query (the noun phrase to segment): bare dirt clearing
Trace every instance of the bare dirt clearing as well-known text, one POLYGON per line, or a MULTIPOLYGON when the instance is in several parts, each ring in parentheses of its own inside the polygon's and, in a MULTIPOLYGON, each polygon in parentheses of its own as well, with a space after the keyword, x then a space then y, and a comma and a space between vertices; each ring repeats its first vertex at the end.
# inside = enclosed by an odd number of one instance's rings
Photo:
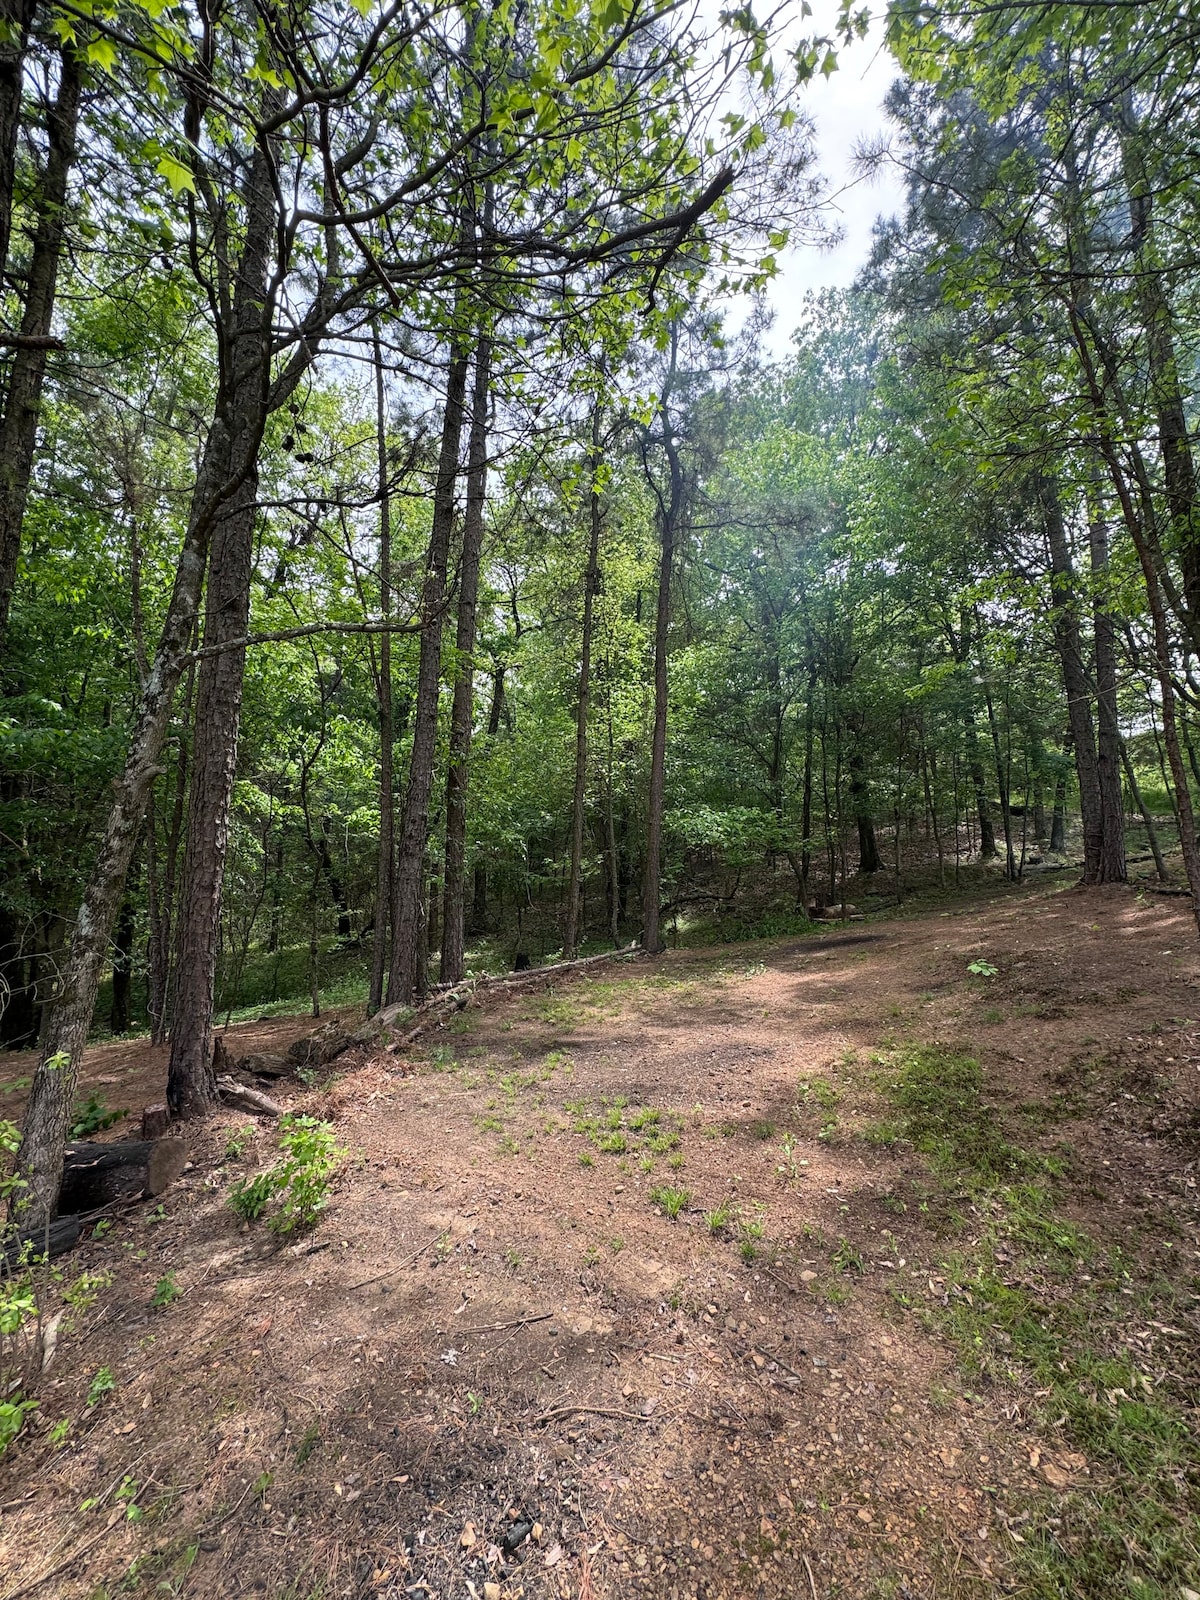
MULTIPOLYGON (((1171 1594, 1196 1581, 1192 1451, 1197 1355, 1196 1184, 1200 1139, 1200 955, 1184 909, 1125 893, 1040 890, 815 938, 679 952, 488 1000, 427 1037, 409 1056, 348 1057, 327 1085, 284 1089, 290 1106, 333 1119, 349 1157, 330 1209, 297 1245, 236 1220, 228 1189, 273 1153, 270 1127, 230 1155, 236 1116, 205 1129, 183 1182, 74 1253, 64 1270, 114 1274, 63 1327, 34 1420, 3 1462, 0 1600, 39 1595, 572 1597, 915 1596, 1171 1594), (1161 1500, 1161 1517, 1122 1511, 1143 1473, 1161 1500), (183 1293, 159 1310, 150 1300, 167 1272, 183 1293), (115 1387, 88 1405, 100 1369, 115 1387)), ((161 1063, 148 1047, 117 1044, 90 1053, 83 1085, 134 1111, 161 1094, 161 1063)), ((228 1030, 234 1052, 279 1048, 312 1024, 280 1020, 228 1030)))

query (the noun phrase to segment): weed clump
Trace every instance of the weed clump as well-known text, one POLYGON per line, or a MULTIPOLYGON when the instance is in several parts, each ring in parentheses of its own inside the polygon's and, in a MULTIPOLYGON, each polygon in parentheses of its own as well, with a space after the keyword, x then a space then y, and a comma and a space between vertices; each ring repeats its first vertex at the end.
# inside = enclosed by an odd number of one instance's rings
POLYGON ((268 1223, 274 1231, 285 1234, 311 1226, 328 1203, 334 1179, 347 1151, 338 1145, 331 1125, 307 1115, 288 1115, 282 1120, 279 1144, 281 1159, 272 1167, 236 1184, 228 1197, 231 1208, 246 1221, 255 1221, 262 1217, 273 1199, 280 1203, 268 1223))

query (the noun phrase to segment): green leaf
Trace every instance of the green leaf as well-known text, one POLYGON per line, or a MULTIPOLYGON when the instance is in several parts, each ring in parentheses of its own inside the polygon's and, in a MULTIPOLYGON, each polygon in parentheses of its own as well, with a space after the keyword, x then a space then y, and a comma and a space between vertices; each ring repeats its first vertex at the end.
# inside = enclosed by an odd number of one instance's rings
POLYGON ((173 195, 177 197, 185 191, 195 193, 196 187, 194 176, 188 166, 165 154, 158 159, 156 169, 159 174, 166 178, 172 190, 173 195))

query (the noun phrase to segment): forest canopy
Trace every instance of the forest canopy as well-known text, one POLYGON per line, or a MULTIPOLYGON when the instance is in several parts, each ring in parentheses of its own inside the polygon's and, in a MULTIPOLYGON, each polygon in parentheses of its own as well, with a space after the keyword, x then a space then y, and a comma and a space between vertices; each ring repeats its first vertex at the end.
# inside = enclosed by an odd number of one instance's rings
POLYGON ((200 1117, 215 1104, 214 1025, 247 1008, 408 1007, 471 973, 638 943, 780 931, 974 875, 1071 868, 1087 883, 1124 882, 1133 855, 1200 907, 1196 830, 1200 542, 1195 450, 1198 311, 1195 6, 895 4, 875 20, 896 62, 886 134, 858 160, 903 173, 906 195, 852 286, 806 297, 786 357, 768 355, 762 294, 794 252, 830 236, 808 90, 872 25, 850 7, 829 39, 797 16, 574 0, 405 7, 398 0, 205 6, 13 0, 0 40, 0 1040, 39 1054, 17 1165, 17 1206, 33 1221, 53 1215, 81 1052, 97 1030, 170 1040, 166 1096, 174 1117, 200 1117))

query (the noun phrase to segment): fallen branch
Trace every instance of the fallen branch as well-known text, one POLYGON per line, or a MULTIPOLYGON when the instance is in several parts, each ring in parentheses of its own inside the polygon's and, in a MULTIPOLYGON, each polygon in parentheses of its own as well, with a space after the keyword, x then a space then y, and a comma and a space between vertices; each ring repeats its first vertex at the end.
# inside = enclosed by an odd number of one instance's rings
POLYGON ((458 1337, 517 1329, 551 1319, 554 1314, 549 1312, 523 1317, 515 1320, 487 1325, 479 1327, 456 1330, 458 1337))
POLYGON ((379 1282, 412 1265, 433 1246, 441 1235, 439 1234, 422 1246, 408 1258, 391 1269, 355 1284, 350 1285, 345 1292, 352 1292, 379 1282))
POLYGON ((236 1109, 257 1115, 278 1118, 283 1114, 284 1107, 262 1092, 239 1083, 230 1076, 219 1076, 216 1081, 219 1096, 222 1102, 236 1109))
POLYGON ((572 1405, 554 1409, 541 1414, 533 1419, 535 1425, 541 1425, 576 1414, 586 1414, 644 1422, 652 1421, 652 1417, 636 1413, 586 1405, 572 1405))

